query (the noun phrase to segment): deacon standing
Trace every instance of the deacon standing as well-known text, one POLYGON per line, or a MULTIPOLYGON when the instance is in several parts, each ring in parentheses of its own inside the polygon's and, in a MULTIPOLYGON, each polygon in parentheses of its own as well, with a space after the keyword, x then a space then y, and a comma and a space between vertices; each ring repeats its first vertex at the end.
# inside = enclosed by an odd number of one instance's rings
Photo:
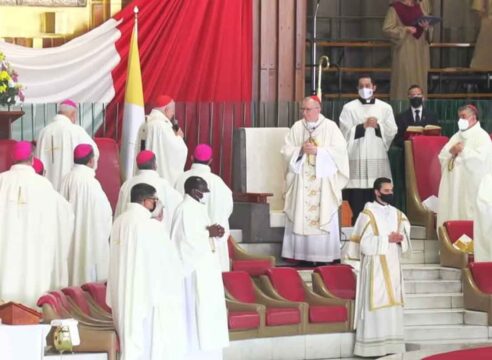
POLYGON ((347 255, 351 260, 360 259, 360 270, 357 279, 357 293, 354 323, 356 328, 356 335, 354 355, 366 357, 378 357, 394 353, 405 353, 403 318, 403 302, 404 294, 402 272, 400 259, 402 254, 411 249, 410 242, 410 225, 406 216, 400 211, 391 205, 393 198, 393 186, 389 178, 377 178, 373 184, 375 202, 367 203, 357 220, 347 251, 347 255))
POLYGON ((339 120, 340 128, 348 143, 348 150, 350 173, 350 180, 344 193, 344 198, 348 200, 353 212, 353 224, 364 207, 365 203, 372 200, 372 183, 379 177, 391 178, 391 170, 387 152, 397 132, 397 128, 391 106, 387 103, 375 98, 376 85, 371 77, 363 74, 358 81, 358 90, 359 98, 344 105, 339 120))
POLYGON ((458 108, 459 119, 458 124, 459 131, 453 135, 438 155, 441 165, 441 180, 439 188, 439 201, 437 217, 437 226, 441 226, 447 220, 473 220, 479 185, 483 177, 492 170, 492 142, 488 133, 482 129, 478 120, 479 113, 477 108, 471 104, 458 108))
POLYGON ((217 238, 223 237, 224 229, 220 225, 212 224, 208 216, 207 207, 204 200, 209 191, 207 184, 201 177, 191 176, 185 182, 185 198, 177 209, 174 217, 171 236, 178 248, 186 273, 185 279, 187 324, 189 347, 187 359, 222 359, 222 349, 228 345, 229 341, 228 334, 227 313, 219 259, 215 255, 217 238))
POLYGON ((340 259, 340 244, 338 210, 342 202, 341 190, 347 184, 349 173, 347 151, 347 146, 342 134, 334 122, 324 117, 320 112, 321 108, 319 99, 315 96, 305 98, 302 103, 303 118, 295 123, 286 137, 284 145, 281 152, 287 165, 285 202, 284 211, 286 215, 286 220, 282 251, 282 257, 311 262, 330 262, 340 259))
POLYGON ((131 202, 123 213, 115 220, 111 233, 110 262, 106 303, 112 308, 114 322, 121 344, 121 360, 177 360, 184 359, 186 348, 185 312, 183 306, 184 289, 182 264, 176 249, 162 223, 150 217, 157 204, 156 189, 147 184, 137 184, 131 188, 131 202))
POLYGON ((90 144, 94 150, 96 168, 99 155, 99 151, 96 145, 92 139, 82 127, 76 124, 77 116, 77 104, 71 100, 65 100, 58 106, 58 114, 54 117, 53 121, 41 130, 37 140, 36 155, 43 163, 45 167, 46 176, 51 182, 56 190, 59 191, 61 182, 65 176, 70 172, 73 166, 73 151, 76 146, 83 143, 90 144))
POLYGON ((57 236, 61 221, 66 219, 57 204, 57 196, 52 186, 48 180, 36 174, 32 166, 32 147, 31 143, 23 141, 14 145, 12 158, 14 163, 9 170, 0 175, 0 300, 19 302, 34 307, 39 296, 52 288, 53 275, 56 270, 55 255, 59 240, 57 236))
POLYGON ((176 207, 183 201, 183 195, 173 188, 168 181, 161 177, 156 170, 157 166, 157 161, 154 153, 147 150, 140 151, 136 158, 137 167, 138 169, 134 177, 124 182, 120 190, 115 212, 115 218, 125 211, 128 204, 130 204, 130 192, 133 186, 139 183, 144 183, 153 186, 156 190, 157 196, 164 207, 163 220, 168 234, 171 229, 172 221, 176 207))
POLYGON ((175 103, 173 99, 165 94, 158 97, 154 108, 146 118, 146 122, 140 127, 137 143, 137 152, 144 149, 152 151, 156 154, 157 162, 157 170, 160 176, 167 180, 173 187, 179 175, 183 173, 188 151, 188 150, 183 138, 184 134, 177 124, 175 117, 175 103))
POLYGON ((107 275, 109 259, 109 239, 112 223, 112 211, 110 203, 99 182, 95 177, 95 167, 94 150, 90 144, 78 144, 75 149, 73 155, 75 164, 72 170, 63 180, 61 184, 60 192, 73 207, 75 214, 75 229, 69 255, 69 281, 71 286, 79 286, 87 282, 103 281, 107 279, 107 275))
POLYGON ((187 179, 192 176, 198 176, 204 179, 207 183, 210 190, 210 197, 206 200, 209 217, 212 223, 216 223, 220 225, 224 228, 224 236, 216 241, 216 253, 220 260, 222 271, 229 271, 230 267, 227 240, 230 234, 229 219, 233 210, 233 201, 232 192, 220 177, 212 173, 210 166, 212 159, 212 148, 206 144, 199 144, 195 149, 192 158, 193 163, 190 170, 183 173, 178 179, 175 185, 177 190, 184 194, 184 184, 187 179))

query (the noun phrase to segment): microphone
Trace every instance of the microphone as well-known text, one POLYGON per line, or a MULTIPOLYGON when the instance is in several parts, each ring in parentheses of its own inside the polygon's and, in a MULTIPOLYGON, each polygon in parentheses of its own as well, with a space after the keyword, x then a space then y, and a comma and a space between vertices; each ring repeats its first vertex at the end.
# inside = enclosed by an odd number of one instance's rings
POLYGON ((177 132, 178 131, 180 127, 178 122, 176 118, 174 116, 171 122, 172 122, 172 127, 175 132, 177 132))

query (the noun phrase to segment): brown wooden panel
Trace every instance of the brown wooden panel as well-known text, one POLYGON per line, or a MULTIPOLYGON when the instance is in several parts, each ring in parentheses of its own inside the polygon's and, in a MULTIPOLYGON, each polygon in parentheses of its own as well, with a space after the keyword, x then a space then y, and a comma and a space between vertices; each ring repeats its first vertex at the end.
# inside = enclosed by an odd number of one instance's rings
POLYGON ((91 28, 95 28, 101 24, 105 21, 105 4, 101 2, 93 2, 92 4, 91 19, 91 28))
POLYGON ((277 29, 278 11, 277 0, 264 0, 260 2, 260 69, 272 69, 277 67, 277 58, 278 38, 277 29))
POLYGON ((295 78, 294 74, 295 48, 295 0, 280 0, 278 8, 278 101, 291 101, 294 97, 294 82, 295 78))
POLYGON ((33 43, 33 39, 31 38, 24 38, 18 37, 20 38, 15 38, 15 44, 26 47, 32 47, 33 43))
POLYGON ((305 45, 306 34, 307 0, 296 0, 296 17, 295 40, 296 41, 295 48, 295 91, 294 100, 301 101, 305 96, 305 60, 306 56, 305 45))

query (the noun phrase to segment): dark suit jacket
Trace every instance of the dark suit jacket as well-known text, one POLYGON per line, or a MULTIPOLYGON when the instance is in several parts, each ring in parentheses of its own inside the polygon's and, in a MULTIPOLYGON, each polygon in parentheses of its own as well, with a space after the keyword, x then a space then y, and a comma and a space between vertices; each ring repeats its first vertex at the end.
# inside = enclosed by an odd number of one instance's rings
POLYGON ((421 121, 415 124, 411 108, 397 115, 396 120, 398 131, 393 141, 393 145, 395 145, 399 147, 403 147, 404 137, 406 130, 408 126, 418 126, 435 125, 439 125, 437 119, 436 115, 427 109, 426 109, 424 105, 421 116, 421 121))

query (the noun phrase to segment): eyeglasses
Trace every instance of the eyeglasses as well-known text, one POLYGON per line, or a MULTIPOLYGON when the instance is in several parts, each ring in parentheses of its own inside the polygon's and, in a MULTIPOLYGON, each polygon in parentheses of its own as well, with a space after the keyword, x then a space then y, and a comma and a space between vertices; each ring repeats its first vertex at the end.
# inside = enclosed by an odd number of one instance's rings
POLYGON ((301 111, 305 112, 309 112, 313 110, 320 109, 316 107, 317 108, 301 108, 301 111))

